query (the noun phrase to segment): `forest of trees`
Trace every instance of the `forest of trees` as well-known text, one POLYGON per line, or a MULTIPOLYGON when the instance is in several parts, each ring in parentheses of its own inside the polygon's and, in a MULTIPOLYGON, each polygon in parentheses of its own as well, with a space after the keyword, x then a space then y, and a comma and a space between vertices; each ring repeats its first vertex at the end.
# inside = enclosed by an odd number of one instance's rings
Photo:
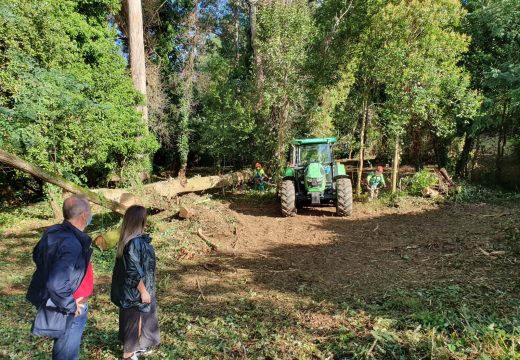
MULTIPOLYGON (((146 94, 132 83, 129 55, 131 33, 128 12, 132 0, 9 0, 0 2, 0 147, 67 179, 90 186, 101 186, 116 175, 123 183, 132 181, 139 172, 164 172, 183 177, 190 166, 230 167, 237 168, 249 167, 256 161, 265 162, 273 173, 284 163, 288 142, 292 137, 335 136, 350 149, 343 155, 362 159, 369 155, 384 163, 407 163, 419 168, 425 164, 438 164, 464 178, 481 143, 491 140, 495 147, 493 170, 497 184, 503 179, 503 157, 520 153, 520 2, 516 0, 176 0, 141 0, 146 64, 146 94)), ((0 183, 15 191, 18 186, 29 186, 35 195, 52 194, 52 188, 28 179, 22 174, 3 167, 0 172, 0 183)))

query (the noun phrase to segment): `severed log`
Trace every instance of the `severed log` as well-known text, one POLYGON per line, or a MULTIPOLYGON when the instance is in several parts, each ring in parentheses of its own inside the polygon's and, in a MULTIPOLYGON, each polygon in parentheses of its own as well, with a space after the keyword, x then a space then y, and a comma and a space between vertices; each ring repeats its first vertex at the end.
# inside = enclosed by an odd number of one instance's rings
POLYGON ((58 175, 49 173, 38 167, 18 157, 3 150, 0 150, 0 162, 10 166, 16 169, 29 174, 44 181, 55 185, 69 192, 76 194, 85 196, 90 201, 94 203, 118 213, 124 214, 127 208, 126 206, 116 201, 110 200, 104 196, 77 185, 69 181, 58 175))
POLYGON ((208 176, 204 177, 198 176, 186 179, 172 179, 151 183, 135 189, 95 189, 94 191, 101 194, 108 199, 120 202, 128 206, 133 202, 124 202, 123 198, 129 195, 132 190, 142 196, 132 198, 138 204, 149 206, 160 207, 158 200, 153 198, 157 196, 167 198, 171 198, 183 193, 194 192, 198 192, 216 188, 221 188, 239 185, 245 183, 252 177, 252 170, 245 170, 219 176, 208 176))
POLYGON ((144 186, 146 190, 164 197, 172 197, 182 193, 193 192, 197 192, 215 188, 222 188, 242 184, 252 177, 252 170, 245 170, 220 176, 195 177, 185 180, 173 179, 152 183, 144 186))

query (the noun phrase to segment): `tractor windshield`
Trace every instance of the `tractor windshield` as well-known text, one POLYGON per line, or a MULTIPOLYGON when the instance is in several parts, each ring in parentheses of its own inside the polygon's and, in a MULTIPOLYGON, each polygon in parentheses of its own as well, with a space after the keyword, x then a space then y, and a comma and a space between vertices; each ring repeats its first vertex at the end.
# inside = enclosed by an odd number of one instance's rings
POLYGON ((329 149, 329 144, 323 143, 325 144, 315 144, 303 145, 298 148, 298 163, 302 165, 306 165, 313 162, 317 162, 323 164, 329 163, 332 161, 331 156, 329 149))

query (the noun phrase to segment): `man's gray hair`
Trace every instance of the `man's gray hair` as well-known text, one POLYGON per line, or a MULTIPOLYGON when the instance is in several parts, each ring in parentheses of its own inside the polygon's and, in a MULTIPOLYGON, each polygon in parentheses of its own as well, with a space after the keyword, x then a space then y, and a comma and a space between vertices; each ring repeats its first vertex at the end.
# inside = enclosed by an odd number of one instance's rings
POLYGON ((88 201, 85 197, 78 195, 73 195, 64 200, 63 206, 63 215, 65 220, 69 220, 73 219, 82 214, 90 210, 90 206, 88 201))

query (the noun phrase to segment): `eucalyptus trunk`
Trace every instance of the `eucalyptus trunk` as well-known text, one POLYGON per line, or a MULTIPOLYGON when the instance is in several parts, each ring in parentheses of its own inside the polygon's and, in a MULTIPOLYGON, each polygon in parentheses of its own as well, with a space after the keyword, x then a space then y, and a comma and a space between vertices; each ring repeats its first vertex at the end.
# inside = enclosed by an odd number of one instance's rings
POLYGON ((368 96, 364 95, 363 99, 362 112, 362 120, 360 134, 360 149, 359 154, 358 175, 357 179, 356 192, 357 196, 360 196, 362 192, 362 182, 364 163, 365 141, 365 136, 367 123, 368 111, 368 96))
POLYGON ((258 0, 249 0, 250 12, 251 43, 252 48, 253 52, 254 61, 255 77, 255 81, 257 96, 256 110, 258 111, 263 105, 263 98, 264 76, 262 61, 262 59, 258 49, 257 24, 257 8, 258 0))
POLYGON ((474 137, 466 133, 462 150, 456 164, 455 174, 461 178, 468 178, 468 164, 470 160, 470 155, 474 145, 475 139, 474 137))
POLYGON ((502 109, 501 119, 501 123, 498 134, 497 151, 496 157, 495 180, 499 185, 502 181, 502 175, 503 171, 502 166, 503 158, 505 153, 505 149, 507 141, 507 133, 508 129, 507 122, 507 105, 505 102, 502 109))
POLYGON ((394 155, 393 159, 392 176, 392 193, 396 193, 397 191, 397 182, 399 170, 400 158, 400 139, 399 135, 396 135, 395 140, 394 155))
POLYGON ((180 178, 185 178, 186 176, 189 148, 189 121, 191 113, 193 97, 193 88, 195 65, 197 46, 199 40, 200 32, 198 28, 197 11, 199 5, 199 1, 196 1, 193 9, 189 16, 188 23, 192 35, 189 41, 189 50, 187 62, 183 72, 183 80, 184 80, 180 111, 179 132, 178 146, 179 150, 179 160, 180 164, 179 175, 180 178))
POLYGON ((148 122, 148 109, 146 103, 146 74, 144 42, 143 31, 143 20, 141 0, 127 0, 128 37, 129 43, 129 55, 131 75, 134 86, 137 91, 142 94, 145 100, 145 104, 137 106, 138 111, 142 113, 142 120, 146 125, 148 122))

